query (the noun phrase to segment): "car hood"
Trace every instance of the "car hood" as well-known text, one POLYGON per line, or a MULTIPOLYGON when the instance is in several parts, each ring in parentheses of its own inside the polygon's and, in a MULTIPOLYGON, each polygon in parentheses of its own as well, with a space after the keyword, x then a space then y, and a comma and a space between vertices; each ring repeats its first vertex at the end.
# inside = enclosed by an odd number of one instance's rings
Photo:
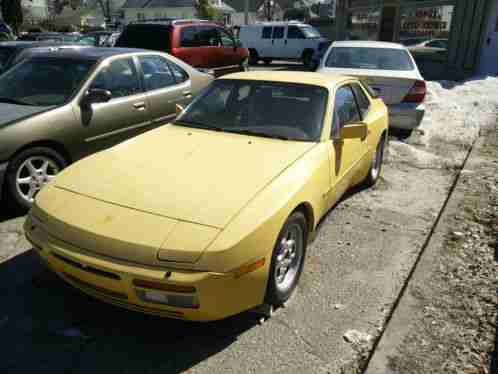
POLYGON ((10 123, 27 118, 31 116, 45 111, 51 109, 51 107, 41 106, 15 105, 17 104, 0 103, 0 128, 10 123))
POLYGON ((110 149, 87 158, 66 169, 55 179, 55 186, 73 192, 102 201, 172 219, 223 229, 238 212, 260 191, 292 163, 313 147, 316 143, 287 141, 189 128, 175 125, 167 125, 127 141, 110 149))

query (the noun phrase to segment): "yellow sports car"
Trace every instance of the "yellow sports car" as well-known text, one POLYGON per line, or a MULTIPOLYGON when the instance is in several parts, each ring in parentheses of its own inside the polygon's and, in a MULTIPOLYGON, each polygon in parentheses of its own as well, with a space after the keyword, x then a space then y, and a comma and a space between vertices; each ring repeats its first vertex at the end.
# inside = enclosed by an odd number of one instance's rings
POLYGON ((246 72, 226 76, 215 81, 170 124, 151 131, 77 162, 62 172, 38 194, 25 225, 26 236, 48 266, 65 280, 88 294, 113 304, 134 310, 168 317, 204 321, 221 319, 261 305, 279 305, 289 298, 298 283, 305 259, 307 243, 313 238, 318 222, 349 187, 361 183, 372 185, 377 181, 381 168, 384 147, 387 141, 388 117, 385 104, 356 78, 297 72, 246 72))

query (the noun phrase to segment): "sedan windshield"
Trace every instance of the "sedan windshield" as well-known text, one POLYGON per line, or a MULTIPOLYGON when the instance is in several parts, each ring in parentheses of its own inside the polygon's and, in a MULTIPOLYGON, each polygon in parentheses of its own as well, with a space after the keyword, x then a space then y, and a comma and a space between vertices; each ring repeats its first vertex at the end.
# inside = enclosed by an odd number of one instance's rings
POLYGON ((177 118, 175 124, 214 130, 287 140, 310 141, 319 141, 328 94, 325 88, 311 85, 262 81, 222 79, 214 82, 205 92, 192 102, 184 113, 177 118))
POLYGON ((381 48, 355 47, 333 47, 326 61, 326 67, 337 68, 363 69, 386 70, 409 71, 415 69, 407 51, 401 49, 381 48))
POLYGON ((7 72, 0 76, 0 102, 7 102, 25 105, 44 106, 49 106, 60 105, 66 102, 75 92, 82 82, 88 75, 94 64, 93 61, 80 60, 56 58, 37 58, 28 60, 15 66, 7 72))

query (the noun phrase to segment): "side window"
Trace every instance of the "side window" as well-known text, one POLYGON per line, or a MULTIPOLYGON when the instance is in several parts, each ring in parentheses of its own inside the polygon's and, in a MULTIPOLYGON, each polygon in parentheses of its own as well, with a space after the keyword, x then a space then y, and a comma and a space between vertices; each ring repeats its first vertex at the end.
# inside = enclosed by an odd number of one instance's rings
POLYGON ((221 39, 221 44, 226 47, 234 47, 235 45, 234 41, 232 36, 227 33, 224 29, 219 28, 218 30, 220 39, 221 39))
POLYGON ((139 56, 139 59, 143 74, 144 78, 145 88, 148 91, 159 89, 175 85, 176 83, 174 76, 169 67, 168 61, 165 58, 155 55, 151 56, 139 56))
POLYGON ((332 129, 333 133, 339 132, 341 128, 342 128, 348 124, 360 121, 360 115, 352 90, 350 86, 343 86, 336 91, 334 109, 334 116, 332 129))
POLYGON ((183 47, 196 47, 198 46, 197 39, 197 32, 196 27, 185 27, 181 29, 180 36, 180 46, 183 47))
POLYGON ((219 46, 220 44, 220 40, 216 28, 209 26, 199 26, 201 27, 197 27, 198 31, 197 37, 199 42, 199 46, 219 46))
POLYGON ((101 70, 96 77, 91 85, 91 88, 97 88, 109 90, 112 94, 112 98, 126 97, 141 92, 138 75, 132 58, 126 58, 113 61, 106 67, 101 70))
POLYGON ((304 36, 301 30, 296 26, 290 26, 288 27, 287 38, 290 39, 304 39, 304 36))
POLYGON ((356 99, 361 115, 361 119, 364 119, 368 113, 368 111, 370 106, 370 102, 369 100, 362 89, 358 84, 352 84, 351 86, 353 90, 356 99))
POLYGON ((272 27, 263 27, 262 32, 262 39, 271 39, 272 37, 272 27))
POLYGON ((169 62, 169 66, 171 70, 172 71, 176 81, 177 84, 182 83, 188 80, 189 79, 189 75, 181 68, 177 65, 171 62, 169 62))
POLYGON ((280 27, 274 27, 273 32, 273 39, 282 39, 284 35, 284 31, 285 29, 286 28, 278 26, 280 27))

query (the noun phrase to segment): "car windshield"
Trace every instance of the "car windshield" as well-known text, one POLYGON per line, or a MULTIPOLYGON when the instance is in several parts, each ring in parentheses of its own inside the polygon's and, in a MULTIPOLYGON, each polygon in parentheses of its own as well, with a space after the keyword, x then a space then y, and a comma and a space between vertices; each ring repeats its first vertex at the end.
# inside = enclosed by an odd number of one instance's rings
POLYGON ((262 81, 222 79, 216 81, 201 95, 188 106, 187 110, 178 117, 174 123, 180 125, 202 128, 210 130, 231 132, 286 140, 309 141, 319 141, 328 94, 327 88, 310 85, 262 81))
POLYGON ((35 59, 29 59, 15 66, 7 72, 0 76, 0 102, 6 102, 25 105, 44 106, 49 106, 60 105, 66 102, 75 92, 82 82, 87 76, 95 63, 92 61, 69 59, 55 58, 37 58, 35 59))
POLYGON ((319 31, 314 28, 310 26, 306 26, 304 27, 300 27, 300 29, 305 36, 305 38, 320 38, 322 37, 319 31))
POLYGON ((401 49, 381 48, 357 47, 333 47, 327 59, 326 64, 327 67, 338 68, 363 69, 386 70, 409 71, 414 70, 414 66, 407 51, 401 49))

